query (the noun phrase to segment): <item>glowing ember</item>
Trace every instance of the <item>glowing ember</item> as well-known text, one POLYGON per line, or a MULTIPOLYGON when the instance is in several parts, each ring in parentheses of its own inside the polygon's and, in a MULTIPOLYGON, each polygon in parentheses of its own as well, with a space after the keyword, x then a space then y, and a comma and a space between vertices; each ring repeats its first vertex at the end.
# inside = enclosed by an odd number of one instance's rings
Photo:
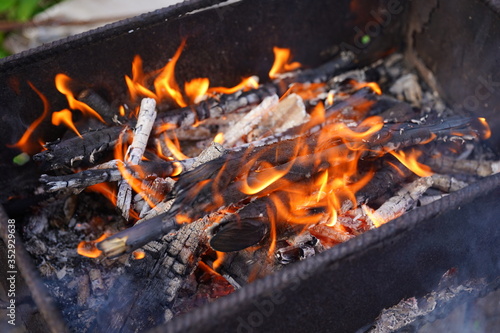
POLYGON ((279 74, 286 72, 291 71, 300 67, 301 67, 301 64, 297 62, 291 62, 291 53, 289 49, 283 48, 274 47, 273 50, 275 56, 275 60, 273 65, 269 72, 269 77, 272 79, 278 78, 279 74))
POLYGON ((52 123, 56 126, 61 125, 59 124, 64 124, 76 133, 79 137, 83 139, 83 138, 79 132, 76 128, 72 120, 72 115, 71 111, 67 109, 63 109, 63 110, 56 112, 55 111, 52 115, 52 123))

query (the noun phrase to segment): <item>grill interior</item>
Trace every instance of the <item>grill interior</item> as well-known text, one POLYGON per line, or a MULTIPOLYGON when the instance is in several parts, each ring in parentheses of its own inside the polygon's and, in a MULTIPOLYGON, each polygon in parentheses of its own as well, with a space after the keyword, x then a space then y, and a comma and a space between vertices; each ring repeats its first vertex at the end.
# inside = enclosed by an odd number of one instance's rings
MULTIPOLYGON (((5 59, 0 61, 0 151, 2 155, 0 184, 7 190, 2 195, 2 200, 36 184, 39 175, 32 163, 19 168, 10 162, 19 151, 6 147, 18 139, 43 108, 42 102, 29 86, 28 81, 41 90, 51 103, 53 109, 65 108, 66 99, 53 86, 54 75, 61 72, 99 92, 109 100, 118 102, 127 96, 123 76, 130 72, 130 65, 135 53, 142 57, 147 71, 162 67, 185 37, 188 42, 177 67, 179 84, 199 76, 209 77, 215 86, 235 84, 241 77, 255 74, 264 78, 273 61, 272 46, 289 47, 297 60, 308 67, 317 66, 346 48, 357 54, 360 63, 368 63, 395 49, 401 51, 456 110, 487 118, 494 133, 489 143, 496 152, 500 149, 499 78, 496 50, 500 31, 498 15, 488 2, 470 0, 453 3, 435 0, 422 4, 410 1, 293 1, 229 1, 224 3, 202 0, 191 1, 114 24, 5 59), (366 33, 372 37, 369 44, 361 44, 359 38, 366 33), (435 76, 427 76, 429 69, 435 76)), ((158 330, 207 332, 220 331, 354 331, 368 327, 382 309, 394 305, 404 298, 423 295, 436 288, 443 274, 452 267, 458 268, 457 282, 479 277, 494 282, 500 274, 500 264, 496 255, 500 249, 500 233, 495 223, 500 210, 496 202, 500 194, 500 177, 496 175, 483 180, 428 206, 425 210, 416 210, 380 228, 366 233, 321 255, 314 257, 254 283, 225 298, 180 317, 158 330)), ((59 134, 46 127, 38 129, 46 141, 55 140, 59 134)))

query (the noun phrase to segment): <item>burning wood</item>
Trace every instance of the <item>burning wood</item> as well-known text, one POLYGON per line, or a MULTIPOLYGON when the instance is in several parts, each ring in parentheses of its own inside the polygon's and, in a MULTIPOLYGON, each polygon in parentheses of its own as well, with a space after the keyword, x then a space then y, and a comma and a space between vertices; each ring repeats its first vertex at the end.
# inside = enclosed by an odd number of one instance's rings
MULTIPOLYGON (((156 118, 156 103, 154 99, 143 99, 140 109, 132 143, 128 149, 125 158, 127 163, 131 165, 138 165, 144 154, 153 125, 156 118)), ((127 178, 119 183, 119 190, 117 194, 117 207, 121 210, 124 217, 128 220, 132 193, 130 184, 127 178)), ((120 171, 124 174, 130 175, 123 167, 120 171)))
MULTIPOLYGON (((112 228, 100 225, 91 236, 105 235, 97 241, 81 241, 79 253, 89 257, 124 260, 131 271, 141 265, 152 272, 148 278, 162 282, 148 284, 143 291, 136 282, 129 285, 129 276, 121 277, 111 291, 118 294, 118 305, 103 302, 102 308, 124 306, 125 310, 112 311, 114 329, 147 327, 141 319, 129 319, 124 315, 144 305, 124 300, 121 295, 132 292, 134 300, 152 296, 163 307, 154 314, 168 319, 180 311, 179 294, 200 262, 202 268, 214 262, 214 251, 228 253, 215 280, 226 278, 236 287, 277 270, 284 265, 304 259, 390 221, 415 207, 468 186, 457 174, 470 172, 482 176, 498 172, 498 162, 469 160, 466 164, 460 157, 466 142, 472 142, 473 148, 486 135, 487 127, 482 119, 437 115, 431 109, 436 97, 422 90, 414 74, 392 77, 386 67, 398 62, 396 58, 349 72, 355 65, 353 54, 347 53, 316 69, 297 70, 289 55, 284 54, 281 64, 277 62, 270 74, 271 82, 258 86, 255 79, 247 79, 235 88, 209 88, 208 79, 202 78, 188 82, 182 91, 176 82, 173 68, 180 55, 181 47, 168 65, 147 79, 135 59, 132 78, 126 77, 132 101, 123 104, 120 111, 130 110, 130 115, 113 113, 110 105, 93 91, 85 90, 78 95, 78 104, 68 88, 58 86, 75 108, 81 108, 110 125, 50 144, 34 158, 48 174, 40 178, 48 192, 72 189, 73 194, 104 182, 118 182, 116 194, 108 190, 126 221, 130 213, 144 218, 128 228, 118 222, 112 228), (377 83, 360 81, 370 76, 383 76, 387 87, 397 98, 383 94, 377 83), (143 97, 135 122, 135 102, 143 97), (202 135, 189 135, 205 125, 202 135), (175 135, 179 128, 185 132, 181 140, 175 135), (115 149, 115 160, 105 155, 115 149), (248 267, 247 261, 257 262, 256 268, 248 267), (132 140, 124 157, 122 149, 132 140), (120 256, 138 250, 133 257, 120 256), (93 166, 85 170, 75 169, 79 166, 93 166), (108 157, 108 161, 100 164, 100 157, 108 157), (129 127, 135 129, 133 135, 125 129, 129 127), (439 159, 430 156, 441 154, 439 159)), ((99 270, 89 270, 79 296, 79 304, 84 304, 90 296, 101 301, 108 285, 99 270)), ((76 221, 72 228, 94 228, 76 221)))

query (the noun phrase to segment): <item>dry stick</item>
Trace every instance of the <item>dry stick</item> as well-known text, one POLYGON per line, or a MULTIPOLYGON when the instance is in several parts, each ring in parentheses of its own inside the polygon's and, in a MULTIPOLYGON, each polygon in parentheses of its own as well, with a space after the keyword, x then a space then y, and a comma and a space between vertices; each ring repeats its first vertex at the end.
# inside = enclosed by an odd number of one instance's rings
MULTIPOLYGON (((130 165, 138 165, 141 160, 147 145, 148 140, 157 114, 155 109, 156 103, 154 99, 149 98, 145 98, 141 101, 141 105, 135 130, 132 144, 129 147, 126 154, 126 162, 130 165)), ((119 183, 119 188, 117 196, 117 206, 122 212, 125 219, 128 219, 132 196, 132 192, 130 184, 125 179, 119 183)))
POLYGON ((396 195, 388 200, 381 206, 376 211, 372 212, 370 208, 364 205, 362 206, 365 211, 370 212, 366 214, 373 224, 378 227, 380 225, 388 222, 400 216, 413 206, 422 195, 431 186, 433 181, 431 177, 424 177, 418 179, 411 183, 406 185, 396 193, 396 195))
POLYGON ((12 244, 12 240, 15 239, 15 267, 9 267, 9 270, 15 271, 17 266, 30 291, 34 301, 47 324, 50 330, 55 333, 65 332, 69 332, 59 310, 53 301, 46 287, 42 282, 36 270, 31 261, 31 258, 24 246, 20 236, 17 232, 12 232, 10 220, 2 206, 0 204, 0 235, 5 245, 12 244), (15 237, 12 239, 9 235, 13 235, 15 237))
POLYGON ((448 193, 455 192, 469 185, 467 183, 456 179, 456 178, 449 175, 435 174, 431 176, 432 180, 432 187, 448 193))
POLYGON ((111 169, 91 169, 80 172, 74 174, 57 176, 50 176, 45 174, 41 175, 40 182, 45 184, 45 188, 47 192, 53 192, 69 188, 73 188, 75 193, 80 192, 82 188, 105 182, 114 182, 122 179, 121 172, 116 168, 111 169))
POLYGON ((435 157, 427 158, 425 162, 428 165, 434 170, 441 173, 460 173, 464 174, 477 175, 481 177, 485 177, 500 172, 500 161, 490 161, 464 160, 460 160, 452 157, 446 156, 441 156, 439 157, 435 157))

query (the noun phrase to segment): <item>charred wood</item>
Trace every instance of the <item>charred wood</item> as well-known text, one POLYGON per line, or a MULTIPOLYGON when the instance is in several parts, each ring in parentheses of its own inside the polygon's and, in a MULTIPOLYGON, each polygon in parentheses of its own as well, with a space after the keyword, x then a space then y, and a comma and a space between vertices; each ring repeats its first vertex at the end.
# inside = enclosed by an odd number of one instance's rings
POLYGON ((75 189, 75 192, 79 192, 83 188, 104 182, 113 182, 121 180, 122 178, 121 172, 117 169, 91 169, 69 175, 51 176, 45 174, 41 175, 40 180, 41 183, 45 184, 45 189, 49 192, 54 192, 62 189, 71 188, 75 189))
POLYGON ((122 127, 112 127, 88 132, 82 134, 83 139, 79 137, 75 137, 68 139, 52 142, 45 145, 46 150, 34 155, 33 158, 35 161, 40 162, 42 170, 51 170, 76 167, 82 165, 92 165, 98 162, 101 157, 108 151, 114 148, 119 136, 122 131, 122 127))
POLYGON ((426 159, 426 164, 430 166, 434 171, 441 173, 460 173, 479 176, 484 177, 495 174, 500 172, 500 161, 474 160, 462 160, 449 156, 442 156, 438 157, 431 157, 426 159))
POLYGON ((99 114, 104 120, 108 125, 113 123, 117 124, 121 124, 124 119, 120 119, 117 113, 117 110, 113 109, 108 102, 92 89, 86 89, 81 92, 78 96, 78 100, 86 104, 99 114))

